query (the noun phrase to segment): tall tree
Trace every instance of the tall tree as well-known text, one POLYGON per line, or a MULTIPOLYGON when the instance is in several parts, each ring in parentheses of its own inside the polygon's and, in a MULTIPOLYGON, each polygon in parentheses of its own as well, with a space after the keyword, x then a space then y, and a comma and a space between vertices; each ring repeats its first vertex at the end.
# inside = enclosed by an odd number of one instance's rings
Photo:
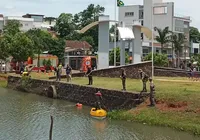
POLYGON ((54 55, 58 57, 59 61, 59 63, 63 63, 65 50, 65 43, 66 45, 65 39, 59 38, 53 38, 53 40, 51 40, 51 44, 52 44, 49 48, 48 53, 54 55))
POLYGON ((155 29, 158 33, 158 34, 155 39, 155 40, 161 44, 161 51, 163 54, 163 49, 165 44, 170 42, 170 33, 172 32, 169 31, 169 27, 165 27, 163 30, 159 28, 155 27, 155 29))
POLYGON ((28 56, 29 57, 33 57, 34 55, 33 43, 31 39, 24 33, 17 33, 12 39, 12 41, 10 45, 10 53, 17 62, 27 61, 28 56))
MULTIPOLYGON (((94 4, 91 4, 87 7, 88 8, 79 13, 74 15, 74 19, 73 21, 75 22, 76 26, 78 29, 79 30, 91 23, 97 21, 98 21, 98 17, 104 13, 105 9, 105 8, 99 5, 95 6, 94 4)), ((93 27, 94 28, 88 30, 87 32, 82 35, 84 36, 89 36, 93 37, 94 43, 93 49, 95 52, 98 51, 98 26, 97 26, 93 27)))
POLYGON ((56 22, 55 29, 59 34, 61 38, 68 37, 72 36, 74 32, 75 27, 73 22, 73 18, 72 14, 65 13, 61 13, 59 17, 58 17, 56 22))
POLYGON ((21 25, 19 21, 15 20, 8 20, 6 24, 3 29, 3 33, 8 35, 9 34, 11 36, 13 36, 21 31, 20 30, 21 25))
POLYGON ((195 43, 199 43, 200 41, 200 34, 198 29, 194 27, 190 27, 190 32, 189 30, 190 34, 190 41, 193 41, 195 43))
POLYGON ((92 46, 94 46, 94 41, 92 37, 90 36, 85 36, 81 38, 81 41, 86 41, 87 42, 92 46))
POLYGON ((185 39, 185 35, 180 33, 178 34, 173 34, 171 38, 171 43, 172 41, 177 57, 178 55, 178 67, 180 64, 180 53, 182 52, 184 45, 185 39))
MULTIPOLYGON (((26 33, 28 37, 32 40, 34 48, 34 54, 35 52, 38 56, 36 57, 38 58, 37 67, 40 68, 40 54, 41 54, 45 51, 47 51, 50 46, 51 44, 52 46, 51 41, 52 37, 51 34, 50 34, 47 32, 40 29, 32 29, 27 32, 26 33)), ((38 71, 39 73, 39 68, 38 71)))
POLYGON ((6 37, 2 36, 0 36, 0 62, 1 60, 0 67, 0 73, 2 69, 2 59, 5 63, 5 73, 6 71, 6 62, 8 61, 6 61, 9 56, 9 50, 10 48, 8 40, 7 41, 6 37))

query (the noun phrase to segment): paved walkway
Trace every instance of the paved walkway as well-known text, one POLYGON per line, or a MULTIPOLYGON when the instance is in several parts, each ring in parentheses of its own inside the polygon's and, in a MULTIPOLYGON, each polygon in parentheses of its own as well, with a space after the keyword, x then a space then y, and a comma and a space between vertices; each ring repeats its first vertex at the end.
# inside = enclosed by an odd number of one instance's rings
POLYGON ((200 81, 193 81, 188 79, 186 80, 177 80, 163 79, 155 79, 156 81, 160 81, 173 82, 184 82, 182 83, 189 82, 200 82, 200 81))

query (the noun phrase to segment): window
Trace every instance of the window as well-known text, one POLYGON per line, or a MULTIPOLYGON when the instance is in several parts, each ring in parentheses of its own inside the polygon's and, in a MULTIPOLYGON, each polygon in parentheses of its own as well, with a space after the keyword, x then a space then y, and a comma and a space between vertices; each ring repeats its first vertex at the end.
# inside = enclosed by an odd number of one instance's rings
POLYGON ((141 40, 143 40, 143 33, 141 33, 141 40))
POLYGON ((127 17, 128 16, 134 16, 134 12, 125 12, 125 16, 127 17))
POLYGON ((26 23, 25 26, 28 26, 28 23, 26 23))
POLYGON ((194 54, 198 54, 198 48, 194 48, 194 54))
POLYGON ((167 54, 167 50, 163 50, 163 54, 167 54))
POLYGON ((156 50, 156 53, 159 53, 159 50, 156 50))
POLYGON ((167 14, 167 7, 165 6, 161 6, 159 7, 154 7, 153 10, 154 14, 167 14))
POLYGON ((34 22, 42 22, 43 20, 43 16, 32 16, 30 17, 34 19, 34 22))
POLYGON ((143 10, 139 10, 139 19, 143 19, 143 10))
POLYGON ((148 54, 149 53, 149 49, 143 49, 143 54, 148 54))
POLYGON ((143 26, 144 25, 144 21, 142 19, 141 21, 141 25, 143 26))

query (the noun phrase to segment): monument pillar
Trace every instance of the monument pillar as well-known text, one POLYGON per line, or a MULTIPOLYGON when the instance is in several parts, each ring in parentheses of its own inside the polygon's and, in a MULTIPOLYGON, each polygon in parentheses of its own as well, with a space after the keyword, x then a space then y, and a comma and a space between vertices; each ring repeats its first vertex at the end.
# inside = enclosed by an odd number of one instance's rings
POLYGON ((120 42, 121 43, 120 46, 121 44, 120 51, 120 65, 125 65, 125 40, 121 39, 120 42))
MULTIPOLYGON (((120 63, 121 67, 123 65, 125 65, 125 39, 121 38, 120 41, 120 46, 121 44, 120 51, 120 63)), ((121 22, 121 27, 124 28, 125 27, 125 23, 123 22, 121 22)))
POLYGON ((99 69, 108 68, 109 66, 109 16, 105 16, 105 15, 103 16, 99 16, 99 32, 98 36, 99 34, 98 41, 98 65, 97 69, 99 69))
POLYGON ((132 45, 133 43, 132 48, 132 56, 133 60, 132 62, 133 64, 138 63, 142 62, 141 61, 142 48, 141 33, 141 27, 136 25, 134 25, 133 28, 133 32, 135 36, 135 40, 134 38, 132 45))

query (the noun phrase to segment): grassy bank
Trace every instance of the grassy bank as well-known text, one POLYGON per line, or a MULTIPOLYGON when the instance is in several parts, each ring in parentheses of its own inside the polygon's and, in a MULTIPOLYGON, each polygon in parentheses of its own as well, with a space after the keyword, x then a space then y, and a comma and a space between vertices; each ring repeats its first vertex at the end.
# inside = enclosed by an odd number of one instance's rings
MULTIPOLYGON (((111 119, 115 119, 135 121, 146 123, 150 125, 156 125, 172 127, 173 128, 184 131, 189 131, 194 133, 200 135, 200 85, 199 87, 200 82, 193 82, 185 78, 177 78, 182 81, 178 82, 173 78, 160 77, 156 77, 157 80, 154 81, 156 86, 156 94, 157 104, 155 108, 150 108, 146 106, 150 103, 148 100, 134 109, 127 111, 119 111, 109 112, 108 115, 111 119)), ((94 77, 94 85, 92 86, 111 89, 115 89, 120 90, 121 88, 121 80, 118 78, 104 78, 94 77)), ((140 80, 131 79, 127 79, 127 91, 141 91, 142 87, 142 84, 140 80)), ((73 82, 77 84, 86 85, 88 81, 87 82, 87 78, 73 78, 73 82)))
POLYGON ((7 87, 7 80, 0 80, 0 87, 5 87, 3 88, 7 87))

